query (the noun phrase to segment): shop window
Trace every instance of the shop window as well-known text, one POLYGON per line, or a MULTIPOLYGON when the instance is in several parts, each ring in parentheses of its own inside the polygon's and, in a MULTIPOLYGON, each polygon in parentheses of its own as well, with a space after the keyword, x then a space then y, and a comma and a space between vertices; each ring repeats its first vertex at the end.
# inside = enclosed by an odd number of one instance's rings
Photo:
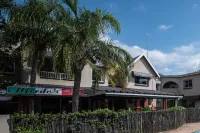
POLYGON ((163 87, 164 88, 179 88, 178 84, 172 81, 168 81, 170 82, 165 83, 163 87))
POLYGON ((190 101, 188 105, 189 108, 195 108, 195 102, 191 101, 190 101))
POLYGON ((184 80, 184 89, 191 89, 193 85, 192 82, 191 78, 190 80, 184 80))
POLYGON ((148 86, 149 84, 149 78, 143 77, 135 76, 135 84, 137 85, 148 86))

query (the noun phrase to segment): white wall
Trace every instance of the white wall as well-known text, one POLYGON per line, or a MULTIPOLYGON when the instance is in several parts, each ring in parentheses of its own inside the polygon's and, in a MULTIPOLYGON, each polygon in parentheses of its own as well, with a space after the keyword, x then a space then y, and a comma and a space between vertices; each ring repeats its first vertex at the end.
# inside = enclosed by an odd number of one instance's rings
POLYGON ((135 63, 132 68, 130 72, 129 79, 130 82, 128 82, 127 87, 128 88, 141 89, 156 90, 156 76, 157 76, 153 69, 151 67, 148 63, 144 57, 143 57, 135 63), (135 78, 132 76, 131 71, 141 72, 144 73, 151 74, 152 76, 152 77, 149 81, 149 86, 141 86, 135 85, 135 78))
POLYGON ((162 87, 161 86, 161 91, 173 93, 182 94, 185 96, 189 96, 200 95, 200 74, 195 74, 197 75, 192 75, 181 77, 161 77, 162 87), (178 84, 179 88, 172 88, 174 89, 167 88, 163 88, 163 86, 166 82, 170 82, 168 81, 172 81, 178 84), (184 80, 190 80, 188 79, 192 79, 192 81, 193 87, 190 89, 185 89, 184 86, 184 80))
MULTIPOLYGON (((92 85, 92 70, 90 66, 88 65, 86 65, 83 70, 82 72, 81 81, 81 87, 91 87, 92 85)), ((59 85, 70 86, 74 86, 74 81, 60 80, 50 79, 40 78, 38 74, 37 76, 36 81, 37 84, 46 84, 59 85)), ((28 70, 27 68, 25 72, 25 69, 23 72, 23 76, 22 80, 26 83, 29 83, 30 79, 30 69, 28 70)))

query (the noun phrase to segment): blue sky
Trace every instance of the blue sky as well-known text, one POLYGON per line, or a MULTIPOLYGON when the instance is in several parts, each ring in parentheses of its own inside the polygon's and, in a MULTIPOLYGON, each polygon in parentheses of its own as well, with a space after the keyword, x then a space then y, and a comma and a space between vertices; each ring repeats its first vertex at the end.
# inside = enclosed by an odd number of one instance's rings
POLYGON ((200 69, 200 0, 134 0, 128 0, 124 1, 120 0, 81 0, 81 4, 92 10, 96 8, 101 8, 105 9, 113 14, 120 22, 122 31, 119 36, 112 34, 106 35, 106 38, 112 38, 120 46, 126 49, 134 56, 135 56, 144 52, 146 48, 145 43, 145 35, 146 33, 150 34, 149 41, 149 58, 155 67, 160 73, 165 74, 179 74, 196 71, 200 69))
POLYGON ((130 52, 132 56, 136 56, 145 52, 146 50, 145 41, 145 35, 146 33, 150 34, 149 41, 149 58, 152 63, 159 72, 163 74, 181 74, 195 71, 200 69, 200 0, 122 0, 79 0, 80 5, 84 5, 88 8, 92 10, 96 8, 106 9, 107 11, 112 13, 117 18, 121 25, 121 32, 118 36, 112 33, 105 36, 105 38, 112 38, 116 44, 130 52))

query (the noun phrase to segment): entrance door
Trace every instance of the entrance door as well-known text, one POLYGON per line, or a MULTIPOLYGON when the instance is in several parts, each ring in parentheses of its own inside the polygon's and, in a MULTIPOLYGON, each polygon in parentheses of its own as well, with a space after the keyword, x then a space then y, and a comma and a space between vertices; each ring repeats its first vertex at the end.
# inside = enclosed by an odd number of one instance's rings
POLYGON ((60 113, 60 98, 56 97, 42 97, 41 100, 41 104, 42 102, 41 107, 41 112, 44 113, 60 113))

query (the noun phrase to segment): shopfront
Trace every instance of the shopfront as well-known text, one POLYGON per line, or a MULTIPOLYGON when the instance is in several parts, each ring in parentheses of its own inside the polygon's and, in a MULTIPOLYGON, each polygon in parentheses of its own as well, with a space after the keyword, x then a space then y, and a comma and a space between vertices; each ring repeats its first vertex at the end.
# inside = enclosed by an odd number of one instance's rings
MULTIPOLYGON (((18 112, 31 113, 62 113, 63 111, 67 112, 71 112, 72 102, 72 94, 73 92, 71 88, 48 88, 30 87, 14 86, 10 86, 7 88, 7 92, 9 96, 14 96, 18 98, 18 102, 17 109, 18 107, 18 112)), ((79 95, 80 95, 80 108, 84 108, 85 107, 81 107, 82 105, 82 101, 84 101, 85 100, 84 95, 84 90, 80 90, 79 95)))
MULTIPOLYGON (((91 92, 91 89, 81 89, 79 92, 80 99, 79 102, 79 110, 95 110, 101 108, 107 108, 116 110, 125 109, 129 109, 138 111, 142 110, 146 106, 148 106, 155 110, 157 106, 156 103, 160 103, 158 105, 160 109, 167 109, 167 100, 173 100, 177 101, 183 97, 183 96, 156 91, 150 90, 123 89, 119 88, 105 87, 101 87, 94 92, 91 92)), ((58 88, 50 87, 46 87, 34 86, 36 87, 9 86, 7 89, 8 96, 13 96, 18 97, 18 112, 31 113, 53 113, 72 112, 72 99, 73 89, 65 87, 58 88)))
POLYGON ((4 90, 0 90, 0 114, 11 114, 15 112, 17 112, 18 101, 18 97, 7 96, 7 91, 3 89, 4 90))

